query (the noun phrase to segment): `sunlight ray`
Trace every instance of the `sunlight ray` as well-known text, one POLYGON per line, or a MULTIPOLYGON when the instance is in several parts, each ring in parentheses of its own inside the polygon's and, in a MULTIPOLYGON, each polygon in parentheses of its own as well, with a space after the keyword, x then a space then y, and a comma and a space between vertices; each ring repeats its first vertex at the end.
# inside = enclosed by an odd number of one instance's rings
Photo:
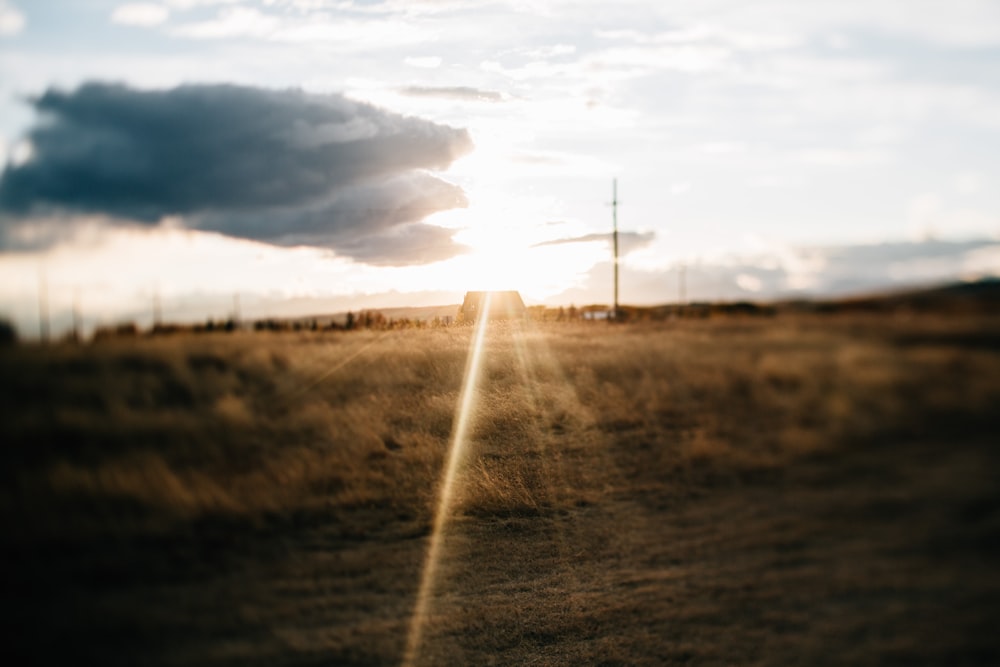
MULTIPOLYGON (((538 407, 549 418, 559 424, 559 428, 573 434, 572 447, 587 447, 589 454, 602 460, 601 468, 606 471, 614 471, 616 479, 623 474, 614 458, 605 447, 591 448, 593 433, 598 426, 600 416, 581 397, 581 379, 574 377, 570 370, 553 348, 554 334, 535 337, 532 345, 523 347, 525 368, 529 368, 533 382, 540 384, 542 380, 539 374, 542 369, 553 375, 547 384, 552 389, 537 395, 538 407)), ((561 449, 552 456, 558 470, 554 477, 565 481, 561 491, 575 498, 574 502, 590 502, 586 495, 589 492, 599 493, 597 489, 589 489, 586 481, 576 478, 570 480, 572 469, 567 467, 563 457, 567 452, 561 449)), ((566 325, 563 329, 571 330, 572 325, 566 325)), ((593 330, 588 330, 588 335, 595 335, 593 330)))
MULTIPOLYGON (((513 333, 512 337, 518 369, 537 427, 538 436, 535 445, 540 455, 538 461, 544 469, 541 479, 545 483, 548 500, 554 506, 560 506, 570 483, 567 477, 561 452, 555 447, 551 432, 556 415, 554 407, 546 404, 542 373, 543 366, 547 366, 547 370, 560 378, 562 382, 558 386, 566 387, 565 373, 551 354, 539 355, 538 347, 542 344, 533 327, 520 326, 513 333)), ((569 561, 572 550, 565 526, 559 522, 554 522, 552 536, 562 560, 569 561)), ((575 579, 571 568, 565 568, 563 576, 575 579)))
POLYGON ((465 454, 468 432, 475 401, 479 375, 482 365, 482 355, 486 333, 489 327, 491 293, 487 291, 481 310, 482 316, 477 320, 467 361, 455 419, 451 443, 448 452, 438 505, 436 509, 430 542, 424 566, 416 604, 412 615, 402 667, 411 667, 416 664, 421 646, 422 635, 427 619, 431 597, 433 593, 444 537, 444 532, 450 517, 457 474, 465 454))

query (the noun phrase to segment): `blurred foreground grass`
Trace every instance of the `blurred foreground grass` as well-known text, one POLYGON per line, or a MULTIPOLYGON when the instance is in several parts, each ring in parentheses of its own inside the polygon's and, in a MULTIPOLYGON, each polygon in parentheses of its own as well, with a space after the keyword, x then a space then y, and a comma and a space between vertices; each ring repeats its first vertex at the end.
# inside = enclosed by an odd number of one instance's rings
MULTIPOLYGON (((488 335, 473 425, 421 657, 426 664, 994 664, 1000 655, 991 627, 1000 606, 1000 497, 996 435, 1000 420, 1000 319, 886 316, 727 319, 667 324, 495 324, 488 335)), ((109 341, 94 345, 0 349, 0 421, 4 571, 9 579, 2 620, 18 637, 12 648, 38 661, 107 664, 399 664, 414 603, 472 331, 454 328, 412 331, 200 336, 109 341)))

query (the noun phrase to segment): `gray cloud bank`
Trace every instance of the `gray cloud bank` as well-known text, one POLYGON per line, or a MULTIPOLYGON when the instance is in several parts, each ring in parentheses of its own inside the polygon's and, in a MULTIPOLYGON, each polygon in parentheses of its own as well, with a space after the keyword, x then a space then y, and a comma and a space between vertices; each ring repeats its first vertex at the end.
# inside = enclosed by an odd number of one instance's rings
MULTIPOLYGON (((934 240, 889 242, 874 244, 789 248, 757 255, 685 262, 685 297, 689 301, 764 300, 796 298, 824 298, 940 284, 956 281, 1000 277, 1000 241, 991 237, 964 241, 934 240)), ((639 270, 624 263, 621 277, 621 299, 624 303, 641 305, 670 303, 679 299, 680 264, 657 270, 639 270)), ((552 303, 609 303, 611 296, 612 265, 607 261, 590 269, 586 282, 548 300, 552 303)))
POLYGON ((27 135, 33 150, 27 162, 6 165, 0 183, 0 224, 7 247, 13 246, 11 230, 43 218, 73 224, 73 215, 94 214, 125 222, 153 225, 169 216, 179 216, 186 226, 281 245, 305 244, 328 247, 359 260, 383 264, 407 264, 438 260, 462 252, 447 230, 420 223, 429 213, 467 205, 463 190, 427 171, 444 169, 472 148, 467 131, 389 112, 336 94, 316 95, 296 90, 269 90, 233 85, 188 85, 161 91, 141 91, 121 85, 89 83, 69 93, 51 89, 31 102, 40 118, 27 135))

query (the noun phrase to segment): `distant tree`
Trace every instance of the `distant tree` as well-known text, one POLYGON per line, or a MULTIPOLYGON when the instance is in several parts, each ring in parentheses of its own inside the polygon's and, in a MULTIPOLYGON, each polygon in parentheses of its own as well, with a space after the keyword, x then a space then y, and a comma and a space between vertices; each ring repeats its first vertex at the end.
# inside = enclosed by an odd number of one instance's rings
POLYGON ((94 341, 110 340, 116 338, 128 338, 137 336, 139 332, 137 325, 133 321, 110 326, 106 325, 97 327, 94 332, 93 337, 94 341))
POLYGON ((18 341, 18 337, 16 329, 12 323, 6 320, 0 320, 0 346, 8 346, 16 344, 18 341))
POLYGON ((179 334, 183 329, 182 325, 169 323, 162 323, 162 322, 154 325, 150 332, 153 335, 157 336, 179 334))
POLYGON ((353 312, 349 311, 346 316, 345 329, 350 330, 355 327, 355 316, 353 312))
POLYGON ((383 330, 387 328, 390 324, 386 317, 380 312, 374 311, 362 311, 357 318, 357 326, 367 329, 374 329, 383 330))

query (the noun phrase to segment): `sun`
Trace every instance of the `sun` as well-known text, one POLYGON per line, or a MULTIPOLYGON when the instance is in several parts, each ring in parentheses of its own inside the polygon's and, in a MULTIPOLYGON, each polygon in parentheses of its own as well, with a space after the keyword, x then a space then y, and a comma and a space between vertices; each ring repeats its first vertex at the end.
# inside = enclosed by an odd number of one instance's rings
POLYGON ((593 232, 580 221, 566 220, 562 210, 563 205, 555 196, 534 194, 517 187, 518 170, 509 158, 509 145, 478 137, 476 151, 455 163, 450 171, 467 193, 469 207, 440 212, 425 222, 454 230, 453 241, 467 251, 430 270, 438 276, 437 289, 456 291, 486 291, 517 290, 529 301, 540 302, 557 299, 558 295, 586 282, 589 273, 598 263, 611 261, 608 243, 600 241, 570 242, 593 232))
POLYGON ((545 240, 538 227, 511 225, 483 225, 456 235, 456 241, 470 247, 470 252, 456 261, 462 267, 455 273, 464 280, 468 290, 517 290, 526 298, 537 301, 549 299, 585 281, 587 274, 596 264, 607 259, 607 250, 603 243, 551 243, 545 240))

